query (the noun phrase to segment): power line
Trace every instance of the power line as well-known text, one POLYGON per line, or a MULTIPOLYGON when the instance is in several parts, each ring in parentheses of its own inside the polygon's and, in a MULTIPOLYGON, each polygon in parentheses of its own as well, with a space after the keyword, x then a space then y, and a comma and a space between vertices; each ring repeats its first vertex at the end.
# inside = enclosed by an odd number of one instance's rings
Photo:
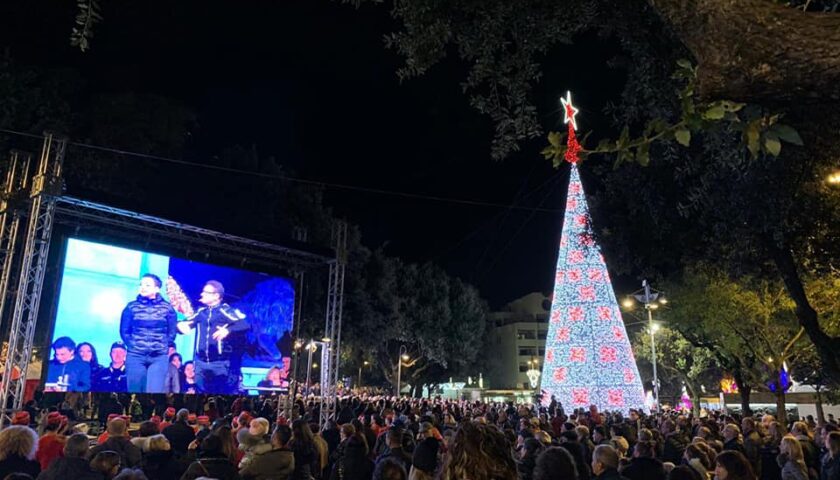
MULTIPOLYGON (((127 156, 130 156, 170 163, 185 166, 201 168, 216 171, 276 180, 282 180, 306 185, 319 186, 325 188, 374 194, 473 206, 489 207, 549 213, 560 213, 562 210, 519 206, 477 200, 437 196, 344 184, 320 181, 267 173, 258 172, 227 167, 200 163, 119 149, 111 147, 68 141, 68 145, 127 156)), ((43 139, 44 137, 40 135, 0 128, 0 132, 27 137, 43 139)))

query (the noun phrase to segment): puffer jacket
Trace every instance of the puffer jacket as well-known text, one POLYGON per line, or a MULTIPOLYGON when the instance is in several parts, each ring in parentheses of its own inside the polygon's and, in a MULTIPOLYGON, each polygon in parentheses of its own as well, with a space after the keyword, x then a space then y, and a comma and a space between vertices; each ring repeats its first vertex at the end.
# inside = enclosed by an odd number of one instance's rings
POLYGON ((169 343, 174 340, 177 333, 177 315, 171 305, 158 294, 154 299, 138 296, 136 300, 128 303, 122 313, 120 325, 120 334, 130 353, 154 356, 167 355, 169 343))

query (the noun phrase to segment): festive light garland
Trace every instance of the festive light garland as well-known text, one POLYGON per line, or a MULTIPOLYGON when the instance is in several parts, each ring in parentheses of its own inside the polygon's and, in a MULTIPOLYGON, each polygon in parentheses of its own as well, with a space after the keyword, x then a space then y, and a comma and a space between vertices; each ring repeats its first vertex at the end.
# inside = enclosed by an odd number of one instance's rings
POLYGON ((545 404, 554 396, 567 410, 595 406, 600 410, 627 410, 631 408, 646 410, 644 393, 635 360, 602 254, 591 233, 591 221, 577 166, 580 147, 575 136, 577 109, 571 104, 571 94, 562 100, 569 130, 566 159, 571 165, 571 171, 556 271, 554 292, 547 335, 541 387, 545 404))

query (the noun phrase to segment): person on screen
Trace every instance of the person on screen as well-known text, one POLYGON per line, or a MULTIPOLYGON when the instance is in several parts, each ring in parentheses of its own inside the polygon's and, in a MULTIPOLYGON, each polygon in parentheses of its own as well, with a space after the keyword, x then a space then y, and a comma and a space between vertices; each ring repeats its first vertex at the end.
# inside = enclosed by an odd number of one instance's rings
POLYGON ((283 371, 279 366, 273 366, 266 374, 265 378, 259 382, 257 386, 263 388, 288 388, 288 381, 282 377, 283 371))
POLYGON ((87 342, 82 342, 77 345, 78 356, 82 359, 81 360, 88 363, 91 371, 91 379, 93 379, 98 372, 103 368, 98 361, 98 357, 95 349, 91 343, 87 342))
POLYGON ((166 381, 165 382, 165 389, 166 393, 181 393, 181 374, 180 369, 182 362, 182 356, 176 352, 169 355, 169 364, 166 381))
POLYGON ((185 334, 197 327, 198 331, 196 339, 194 357, 197 384, 201 391, 209 393, 229 393, 235 390, 230 377, 237 378, 230 373, 233 345, 229 338, 232 333, 243 332, 251 328, 243 313, 223 302, 224 288, 220 282, 211 279, 203 287, 199 301, 204 305, 185 321, 178 323, 178 332, 185 334))
POLYGON ((125 344, 121 342, 114 342, 111 347, 110 354, 111 362, 108 368, 104 368, 93 377, 93 391, 102 392, 127 392, 127 385, 126 364, 127 350, 125 344))
POLYGON ((189 361, 182 364, 181 370, 183 381, 181 384, 181 393, 193 394, 202 393, 196 381, 196 375, 195 366, 193 361, 189 361))
POLYGON ((146 273, 141 277, 138 297, 127 304, 122 313, 120 325, 120 335, 129 349, 126 362, 128 391, 144 393, 165 393, 164 385, 168 369, 169 361, 168 351, 170 342, 174 339, 177 333, 177 316, 175 310, 159 293, 162 283, 158 276, 146 273))
POLYGON ((89 391, 91 386, 90 375, 90 366, 75 355, 76 343, 69 337, 64 336, 56 339, 51 346, 54 353, 53 359, 49 360, 45 391, 70 391, 85 392, 89 391))

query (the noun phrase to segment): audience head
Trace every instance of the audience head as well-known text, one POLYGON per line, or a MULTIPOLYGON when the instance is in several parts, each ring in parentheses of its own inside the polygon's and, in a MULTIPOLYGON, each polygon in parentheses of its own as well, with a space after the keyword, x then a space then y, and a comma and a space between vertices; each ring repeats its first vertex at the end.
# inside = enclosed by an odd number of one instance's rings
POLYGON ((533 480, 553 480, 558 478, 565 479, 574 479, 578 478, 577 468, 571 455, 565 448, 559 447, 552 447, 543 451, 536 460, 536 465, 533 474, 533 480))
POLYGON ((111 479, 119 472, 121 465, 121 457, 116 451, 106 450, 96 454, 90 463, 92 469, 104 475, 107 479, 111 479))
POLYGON ((495 427, 476 423, 465 422, 458 428, 449 447, 449 455, 443 468, 442 479, 447 480, 518 480, 516 465, 510 447, 502 432, 495 427))
POLYGON ((716 457, 714 474, 718 480, 755 480, 755 476, 749 462, 743 454, 737 451, 727 450, 722 452, 716 457))
POLYGON ((25 458, 30 460, 34 459, 37 452, 38 444, 38 437, 35 431, 27 426, 12 425, 0 430, 0 460, 5 460, 10 457, 16 457, 25 458))
POLYGON ((89 440, 86 434, 80 433, 76 433, 67 438, 63 450, 64 456, 70 458, 84 458, 87 456, 89 448, 89 440))
POLYGON ((598 445, 594 450, 592 455, 591 466, 593 474, 600 475, 605 471, 610 470, 617 470, 619 462, 619 456, 616 450, 611 445, 598 445))
POLYGON ((271 440, 273 446, 279 448, 285 447, 290 441, 292 437, 292 432, 291 428, 287 425, 278 425, 274 430, 271 440))
POLYGON ((149 437, 148 451, 167 451, 171 449, 171 444, 165 436, 161 434, 157 434, 149 437))

